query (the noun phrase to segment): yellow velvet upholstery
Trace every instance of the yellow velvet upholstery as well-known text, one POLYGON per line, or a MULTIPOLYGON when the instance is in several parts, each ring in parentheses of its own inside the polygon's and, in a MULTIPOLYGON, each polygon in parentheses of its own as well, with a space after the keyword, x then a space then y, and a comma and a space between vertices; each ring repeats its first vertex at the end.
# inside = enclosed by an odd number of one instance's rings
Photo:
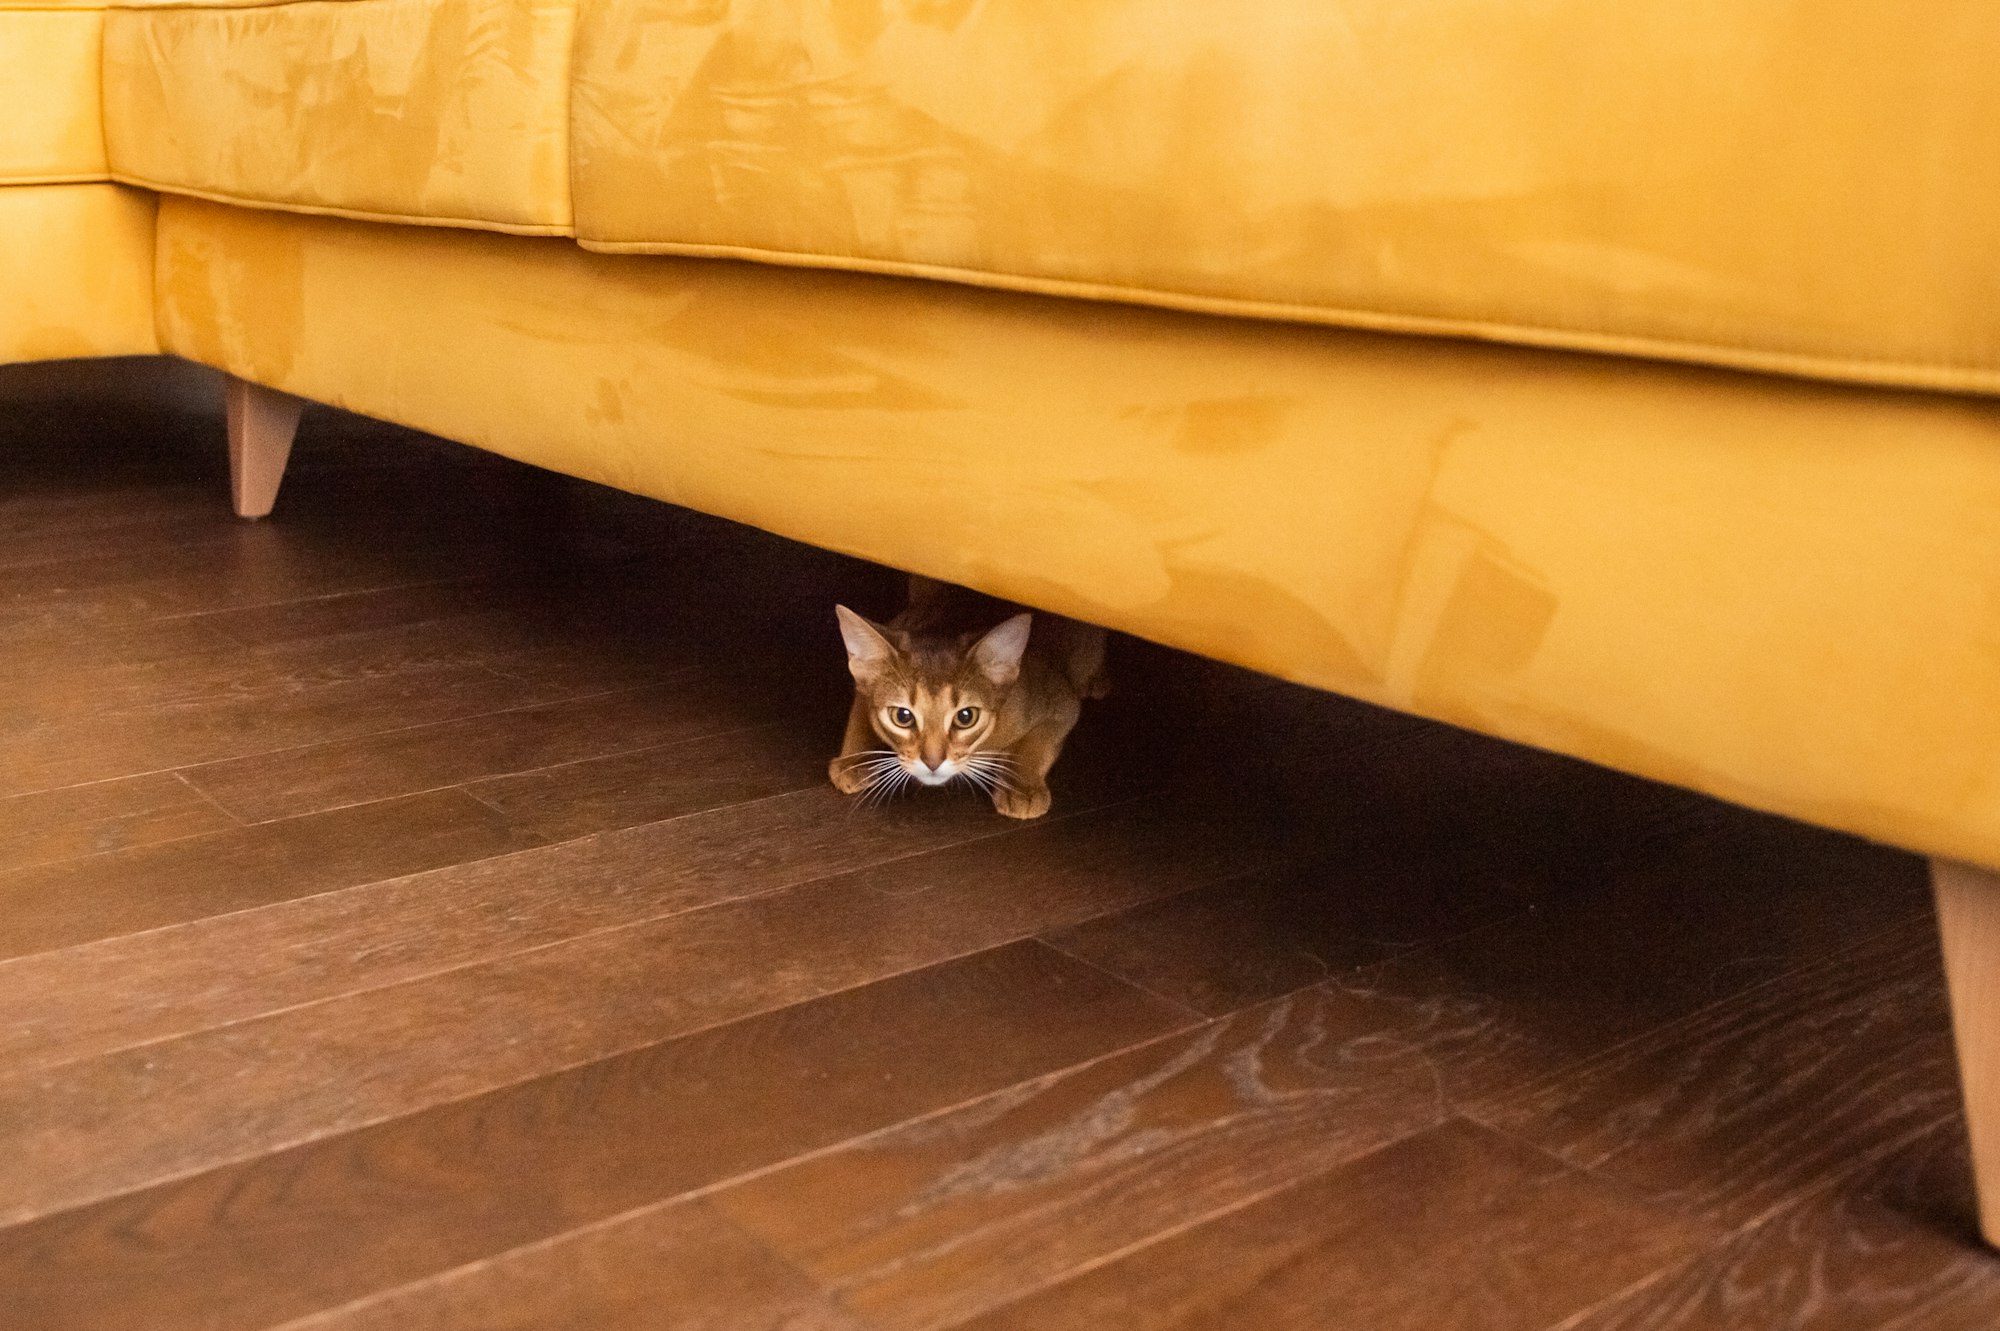
POLYGON ((1033 602, 1304 681, 1929 851, 2000 865, 2000 403, 1585 356, 1190 315, 875 277, 704 261, 591 255, 568 243, 428 232, 239 210, 171 198, 162 205, 159 282, 161 334, 168 349, 289 391, 423 427, 529 461, 1033 602))
POLYGON ((1235 5, 1220 0, 584 0, 576 50, 576 230, 586 245, 609 250, 737 255, 842 268, 868 268, 1243 314, 1646 354, 1863 381, 1989 391, 2000 389, 2000 5, 1988 0, 1690 3, 1686 0, 1303 0, 1235 5))
POLYGON ((0 362, 157 353, 153 317, 154 197, 106 183, 0 187, 0 362))
POLYGON ((112 173, 131 184, 287 209, 529 233, 566 233, 570 228, 567 64, 574 18, 572 0, 306 0, 257 6, 138 5, 109 13, 104 38, 105 126, 112 173))
POLYGON ((106 168, 100 107, 99 62, 102 16, 98 9, 74 8, 44 10, 0 7, 0 185, 104 180, 106 168))

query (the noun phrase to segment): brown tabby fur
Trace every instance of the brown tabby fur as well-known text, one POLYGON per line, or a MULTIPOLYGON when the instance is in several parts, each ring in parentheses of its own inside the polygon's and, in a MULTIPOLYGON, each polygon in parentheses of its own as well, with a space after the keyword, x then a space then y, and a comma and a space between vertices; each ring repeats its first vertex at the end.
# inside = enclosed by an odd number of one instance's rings
POLYGON ((842 750, 829 766, 830 779, 843 793, 890 793, 911 782, 940 786, 963 778, 987 791, 1000 814, 1026 820, 1046 813, 1052 802, 1046 777, 1079 717, 1082 699, 1106 695, 1104 630, 1051 615, 1032 616, 1012 606, 926 579, 912 578, 909 607, 887 624, 876 625, 842 606, 836 608, 856 688, 842 750), (898 709, 906 709, 912 724, 898 725, 898 709), (962 724, 965 708, 972 708, 970 724, 962 724))

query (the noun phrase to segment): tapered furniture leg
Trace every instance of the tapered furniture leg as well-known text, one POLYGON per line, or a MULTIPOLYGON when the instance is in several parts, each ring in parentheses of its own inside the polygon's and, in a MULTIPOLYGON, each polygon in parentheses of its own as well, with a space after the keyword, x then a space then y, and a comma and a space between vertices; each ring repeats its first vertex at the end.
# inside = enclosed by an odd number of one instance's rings
POLYGON ((233 508, 239 517, 254 519, 270 514, 287 464, 304 404, 301 399, 232 376, 228 377, 225 388, 233 508))
POLYGON ((1953 862, 1933 859, 1931 866, 1977 1191, 1981 1229, 1988 1243, 2000 1248, 2000 873, 1953 862))

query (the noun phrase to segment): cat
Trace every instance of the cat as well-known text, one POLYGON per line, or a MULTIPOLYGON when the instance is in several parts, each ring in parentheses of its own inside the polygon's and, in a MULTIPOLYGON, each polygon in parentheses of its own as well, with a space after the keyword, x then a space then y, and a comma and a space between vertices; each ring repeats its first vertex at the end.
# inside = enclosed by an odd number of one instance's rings
POLYGON ((962 779, 988 792, 998 813, 1017 819, 1039 818, 1052 806, 1047 776, 1080 715, 1082 700, 1106 697, 1105 630, 1052 615, 1039 615, 925 578, 911 578, 909 606, 890 623, 877 625, 841 605, 835 608, 856 689, 841 752, 829 765, 829 778, 842 793, 890 793, 912 782, 937 787, 962 779))

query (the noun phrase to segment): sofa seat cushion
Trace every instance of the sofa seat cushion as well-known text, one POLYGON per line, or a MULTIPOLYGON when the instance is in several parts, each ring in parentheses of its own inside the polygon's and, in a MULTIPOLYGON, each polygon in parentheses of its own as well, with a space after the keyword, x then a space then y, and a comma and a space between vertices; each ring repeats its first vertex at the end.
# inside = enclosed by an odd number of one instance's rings
POLYGON ((104 45, 105 121, 111 171, 121 182, 246 204, 381 219, 540 234, 566 234, 570 228, 567 65, 574 17, 572 0, 305 0, 299 3, 183 5, 135 1, 107 15, 104 45))
POLYGON ((99 53, 102 29, 102 10, 78 6, 40 9, 0 4, 0 89, 5 89, 5 107, 0 112, 0 185, 100 181, 107 178, 100 106, 99 53))
POLYGON ((723 255, 913 275, 1236 314, 1652 355, 1853 380, 2000 391, 2000 6, 1989 0, 1865 0, 1828 9, 1798 0, 1545 0, 899 0, 867 6, 832 0, 582 0, 574 77, 577 235, 597 250, 723 255))

